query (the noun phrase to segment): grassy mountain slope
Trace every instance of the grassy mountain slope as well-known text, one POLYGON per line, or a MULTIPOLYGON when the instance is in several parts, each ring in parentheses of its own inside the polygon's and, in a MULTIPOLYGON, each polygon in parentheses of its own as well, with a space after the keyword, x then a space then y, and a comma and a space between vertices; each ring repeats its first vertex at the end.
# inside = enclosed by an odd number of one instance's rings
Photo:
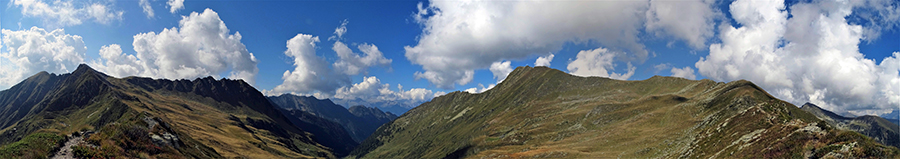
POLYGON ((87 143, 75 147, 76 152, 87 157, 110 157, 115 156, 177 158, 219 158, 223 157, 276 158, 311 158, 318 157, 333 158, 329 148, 316 143, 308 132, 303 131, 295 126, 259 92, 245 82, 238 80, 218 80, 207 78, 192 80, 162 80, 134 77, 120 79, 107 76, 92 69, 86 65, 80 65, 73 73, 60 75, 40 73, 7 90, 0 92, 0 104, 3 108, 0 121, 4 126, 0 132, 0 144, 5 145, 0 150, 10 150, 16 144, 6 145, 32 134, 66 135, 86 131, 96 132, 83 140, 87 143), (29 111, 22 115, 22 110, 29 111))
POLYGON ((436 98, 409 111, 398 118, 382 126, 351 153, 351 158, 508 158, 556 157, 573 158, 648 158, 652 157, 675 158, 748 158, 850 156, 856 157, 877 156, 897 156, 897 148, 884 146, 858 133, 834 129, 812 115, 786 102, 774 98, 752 83, 745 81, 719 83, 709 80, 698 81, 658 76, 642 81, 623 81, 593 77, 588 78, 576 77, 560 71, 544 67, 518 67, 502 82, 492 89, 479 94, 455 92, 436 98))
POLYGON ((811 113, 830 124, 830 125, 839 129, 855 131, 870 137, 883 144, 896 147, 900 147, 900 125, 894 124, 893 122, 877 116, 869 116, 869 115, 851 118, 841 116, 810 103, 806 103, 800 108, 803 110, 811 113))

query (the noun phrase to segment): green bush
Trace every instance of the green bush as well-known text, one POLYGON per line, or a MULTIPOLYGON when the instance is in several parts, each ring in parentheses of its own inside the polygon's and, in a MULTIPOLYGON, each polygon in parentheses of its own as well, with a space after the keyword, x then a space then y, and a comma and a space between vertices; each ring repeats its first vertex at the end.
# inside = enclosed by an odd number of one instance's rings
POLYGON ((62 146, 65 141, 65 137, 60 135, 49 133, 33 133, 18 141, 4 146, 0 150, 0 158, 47 158, 47 155, 58 148, 62 146))
POLYGON ((100 148, 83 145, 75 145, 77 146, 72 146, 72 149, 74 157, 79 158, 108 158, 116 156, 115 151, 115 150, 108 148, 100 148))

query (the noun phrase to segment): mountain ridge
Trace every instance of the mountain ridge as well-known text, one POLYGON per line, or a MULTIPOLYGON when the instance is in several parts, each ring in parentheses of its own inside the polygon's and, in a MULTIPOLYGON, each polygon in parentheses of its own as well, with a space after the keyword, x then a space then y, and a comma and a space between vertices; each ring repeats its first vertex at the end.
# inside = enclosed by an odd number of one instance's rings
POLYGON ((360 142, 371 134, 376 128, 382 124, 390 121, 397 117, 391 113, 386 113, 377 108, 371 108, 363 106, 354 106, 349 109, 336 104, 329 99, 320 99, 310 96, 298 96, 291 94, 283 94, 278 96, 272 96, 266 97, 271 101, 282 108, 290 110, 292 109, 306 112, 338 123, 346 130, 350 133, 354 141, 360 142))
MULTIPOLYGON (((256 158, 335 158, 330 149, 314 141, 313 135, 296 127, 257 90, 242 80, 216 80, 210 77, 185 80, 152 79, 141 77, 113 78, 82 64, 74 72, 58 75, 40 72, 7 90, 0 91, 0 103, 2 107, 0 123, 4 125, 0 131, 0 144, 8 144, 30 135, 41 134, 53 136, 62 136, 94 132, 83 140, 86 145, 74 145, 82 157, 97 157, 102 158, 118 156, 134 157, 145 156, 168 158, 179 156, 197 158, 245 157, 256 158)), ((11 143, 0 150, 0 156, 13 157, 17 154, 33 154, 36 152, 23 152, 46 148, 11 143)))
POLYGON ((839 129, 854 131, 870 137, 882 144, 896 147, 900 147, 900 125, 895 124, 895 123, 881 117, 869 115, 854 117, 844 117, 810 103, 806 103, 800 108, 803 110, 812 113, 817 117, 829 123, 830 125, 839 129))
POLYGON ((491 90, 475 94, 456 91, 433 99, 411 110, 392 121, 383 125, 351 153, 350 158, 520 158, 540 157, 583 158, 720 158, 773 158, 784 157, 897 156, 897 148, 884 146, 855 132, 835 130, 814 116, 788 103, 775 98, 751 82, 743 80, 726 83, 709 80, 688 80, 681 78, 656 76, 641 81, 623 81, 597 77, 576 77, 561 71, 544 67, 518 67, 491 90), (850 147, 853 151, 839 151, 833 147, 850 147))

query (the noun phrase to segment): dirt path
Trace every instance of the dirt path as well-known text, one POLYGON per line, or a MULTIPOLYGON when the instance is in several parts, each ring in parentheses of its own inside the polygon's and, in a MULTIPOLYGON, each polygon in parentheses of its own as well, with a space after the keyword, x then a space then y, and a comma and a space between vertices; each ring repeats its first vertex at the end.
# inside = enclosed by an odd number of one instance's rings
POLYGON ((55 153, 53 157, 50 159, 75 159, 74 155, 72 151, 72 146, 78 145, 79 143, 83 142, 83 136, 77 136, 79 137, 74 137, 69 139, 59 151, 55 153))

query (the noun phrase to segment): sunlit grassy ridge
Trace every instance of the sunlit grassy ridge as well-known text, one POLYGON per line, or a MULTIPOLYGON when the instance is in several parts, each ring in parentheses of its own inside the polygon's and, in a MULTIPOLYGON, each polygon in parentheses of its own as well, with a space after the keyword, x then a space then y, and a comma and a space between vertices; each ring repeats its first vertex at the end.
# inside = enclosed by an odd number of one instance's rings
POLYGON ((656 157, 673 158, 677 157, 700 158, 755 158, 821 156, 864 156, 895 157, 898 149, 880 145, 864 136, 855 133, 833 129, 822 121, 790 104, 774 98, 752 83, 745 81, 725 83, 703 80, 699 81, 657 76, 643 81, 622 81, 595 77, 583 78, 545 67, 519 67, 493 89, 477 94, 454 92, 434 99, 411 110, 397 119, 382 126, 351 153, 351 157, 366 158, 459 158, 505 157, 521 158, 544 157, 583 158, 643 158, 656 157))
POLYGON ((33 76, 21 84, 0 93, 0 102, 4 114, 17 114, 23 110, 28 110, 20 119, 3 119, 2 123, 12 123, 0 131, 0 145, 10 144, 36 132, 40 132, 62 136, 83 131, 97 132, 84 140, 88 143, 76 148, 76 154, 85 157, 103 157, 120 156, 124 157, 197 158, 245 157, 250 158, 334 158, 329 149, 313 141, 310 134, 295 127, 259 92, 245 82, 237 80, 217 80, 210 78, 171 81, 134 77, 120 79, 107 76, 83 65, 71 74, 53 75, 44 73, 33 76))

